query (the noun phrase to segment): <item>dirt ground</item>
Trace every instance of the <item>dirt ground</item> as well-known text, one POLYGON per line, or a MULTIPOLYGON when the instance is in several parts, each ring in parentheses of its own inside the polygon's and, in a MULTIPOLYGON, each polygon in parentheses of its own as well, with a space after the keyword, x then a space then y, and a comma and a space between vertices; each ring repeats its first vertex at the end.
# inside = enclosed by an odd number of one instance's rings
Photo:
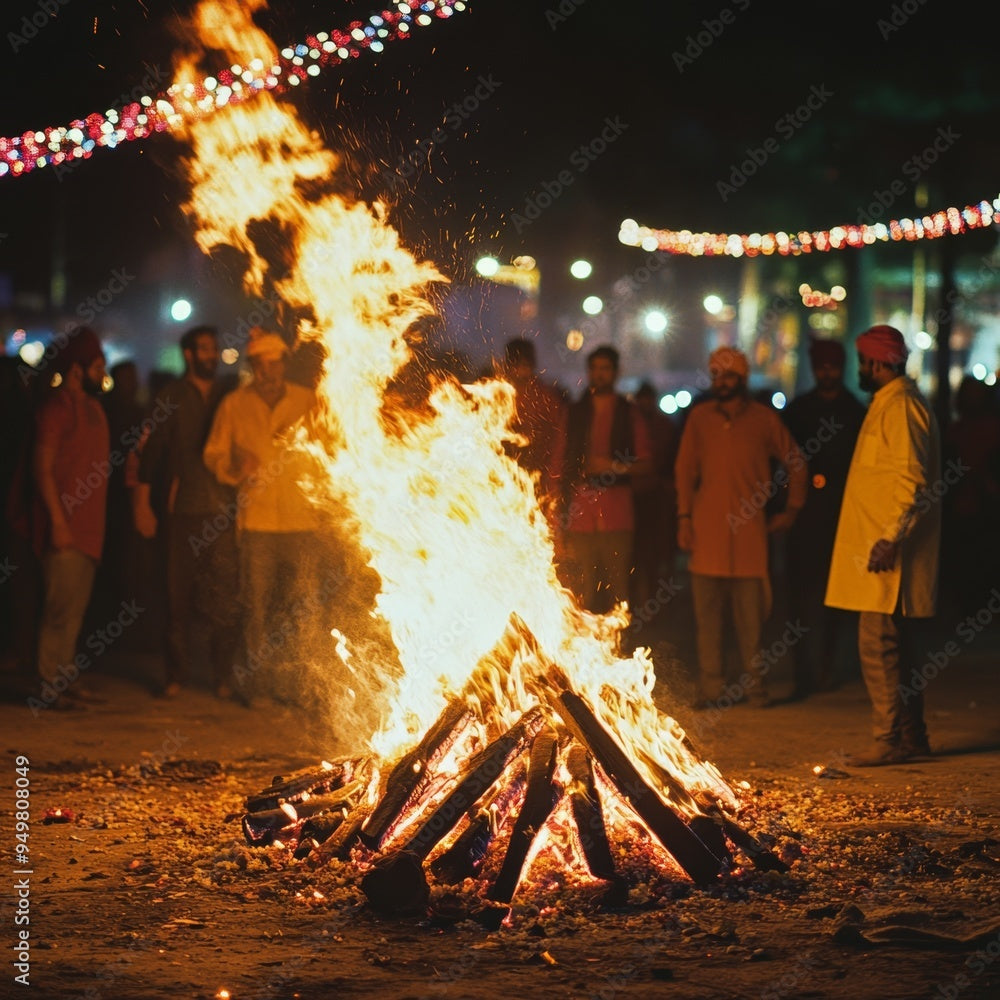
MULTIPOLYGON (((167 701, 148 693, 153 664, 123 654, 87 679, 100 700, 77 712, 31 712, 22 686, 8 676, 0 716, 4 743, 2 837, 9 862, 2 899, 5 959, 1 996, 100 998, 466 998, 532 996, 608 1000, 627 997, 736 998, 983 998, 1000 996, 1000 714, 1000 640, 991 627, 947 659, 927 693, 932 759, 866 771, 844 766, 844 752, 866 746, 869 704, 860 680, 851 677, 839 690, 762 710, 739 706, 710 716, 685 707, 687 639, 670 645, 664 635, 684 635, 685 608, 679 601, 656 634, 660 705, 678 718, 743 799, 740 823, 789 864, 785 874, 740 866, 707 889, 619 856, 632 881, 627 905, 601 913, 591 891, 548 871, 516 900, 510 924, 492 932, 471 919, 470 893, 434 893, 429 911, 411 919, 384 919, 371 912, 352 865, 295 859, 284 848, 248 848, 239 823, 245 797, 270 784, 272 777, 356 751, 345 734, 288 708, 247 709, 197 689, 167 701), (27 838, 17 840, 15 786, 31 790, 27 838), (28 989, 15 979, 26 956, 28 989), (69 822, 46 822, 58 808, 69 822)), ((954 634, 958 619, 938 622, 938 652, 954 634)))

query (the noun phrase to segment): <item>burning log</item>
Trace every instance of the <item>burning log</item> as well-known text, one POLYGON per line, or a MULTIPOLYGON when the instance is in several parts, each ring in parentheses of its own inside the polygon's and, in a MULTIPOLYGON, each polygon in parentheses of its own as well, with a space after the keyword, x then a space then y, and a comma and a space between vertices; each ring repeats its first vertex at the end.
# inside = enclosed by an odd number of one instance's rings
MULTIPOLYGON (((363 791, 363 784, 360 780, 331 794, 323 795, 310 795, 306 792, 296 803, 284 802, 277 808, 248 813, 242 819, 243 831, 248 844, 255 846, 266 846, 274 841, 280 832, 296 829, 295 840, 300 835, 297 831, 308 818, 326 814, 339 814, 341 820, 355 807, 358 797, 363 791)), ((286 832, 285 839, 291 839, 291 835, 286 832)))
POLYGON ((321 815, 309 818, 303 824, 299 832, 299 842, 294 852, 294 856, 300 860, 306 857, 329 839, 343 823, 345 819, 344 815, 337 813, 321 815))
MULTIPOLYGON (((713 802, 706 806, 707 814, 703 819, 716 823, 722 834, 747 855, 757 870, 787 872, 788 866, 727 815, 717 802, 713 802)), ((668 790, 673 802, 694 801, 689 793, 678 780, 658 763, 644 754, 643 758, 668 790)), ((702 839, 709 840, 713 839, 713 833, 706 823, 700 825, 702 839)), ((721 842, 725 850, 725 840, 721 842)))
POLYGON ((306 793, 322 793, 335 791, 354 779, 357 774, 368 769, 371 763, 370 758, 346 758, 332 763, 324 763, 321 767, 302 769, 288 777, 276 776, 271 786, 245 799, 245 812, 256 813, 278 809, 283 802, 297 802, 306 793))
POLYGON ((555 707, 571 731, 590 752, 620 793, 682 868, 696 883, 707 884, 718 878, 726 860, 716 855, 692 829, 672 811, 663 800, 645 781, 612 736, 603 727, 583 700, 572 691, 564 691, 553 699, 555 707))
POLYGON ((522 807, 515 824, 501 868, 488 893, 489 900, 505 904, 510 903, 520 880, 525 861, 532 844, 561 795, 561 789, 553 781, 558 745, 555 733, 550 729, 539 734, 533 742, 529 760, 527 789, 522 807))
POLYGON ((524 714, 508 732, 494 741, 473 759, 465 775, 404 847, 378 861, 362 880, 362 888, 373 907, 383 912, 402 914, 416 912, 426 906, 429 890, 422 866, 424 860, 437 843, 451 831, 461 818, 503 774, 513 759, 521 755, 544 724, 543 713, 537 706, 524 714))
POLYGON ((448 752, 462 730, 472 718, 472 713, 461 699, 455 699, 447 704, 436 722, 426 733, 418 745, 399 760, 387 778, 383 795, 361 832, 361 841, 372 850, 380 848, 391 828, 408 803, 412 801, 426 782, 435 762, 448 752))
POLYGON ((580 845, 589 870, 595 877, 617 882, 619 877, 615 869, 594 776, 590 757, 581 745, 575 744, 568 749, 567 764, 573 783, 569 791, 573 815, 580 841, 580 845))
POLYGON ((361 843, 361 833, 364 824, 370 814, 370 807, 366 805, 356 807, 353 813, 349 814, 329 839, 322 846, 322 857, 333 857, 345 862, 350 856, 352 850, 361 843))
POLYGON ((477 873, 499 829, 503 827, 514 804, 521 797, 527 778, 524 767, 505 785, 494 790, 471 819, 466 828, 450 847, 430 862, 430 868, 435 877, 445 883, 456 884, 477 873))
POLYGON ((765 847, 747 831, 719 810, 717 810, 718 821, 722 829, 732 842, 747 855, 758 870, 785 872, 789 871, 789 866, 772 852, 765 847))

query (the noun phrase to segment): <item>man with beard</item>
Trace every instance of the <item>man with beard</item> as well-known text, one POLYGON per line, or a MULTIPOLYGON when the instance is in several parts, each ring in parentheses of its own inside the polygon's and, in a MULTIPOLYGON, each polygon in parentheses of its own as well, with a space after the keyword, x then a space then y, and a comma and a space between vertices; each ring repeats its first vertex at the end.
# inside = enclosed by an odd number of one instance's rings
POLYGON ((923 691, 928 678, 919 671, 921 645, 915 634, 915 621, 932 617, 935 613, 942 507, 935 492, 941 481, 940 432, 932 409, 904 368, 908 353, 901 331, 888 325, 876 325, 857 338, 860 388, 873 394, 851 461, 837 530, 826 597, 828 606, 859 612, 858 643, 862 673, 872 705, 873 747, 848 761, 855 766, 876 766, 903 762, 930 753, 923 713, 923 691))
POLYGON ((760 648, 763 626, 770 612, 771 596, 768 555, 768 534, 789 528, 805 500, 807 477, 805 459, 775 410, 748 397, 748 361, 742 351, 722 346, 709 357, 712 398, 695 406, 686 420, 675 465, 679 548, 690 553, 689 564, 696 622, 700 683, 699 706, 719 705, 724 697, 733 702, 746 699, 754 708, 771 705, 767 675, 773 665, 760 648), (737 684, 725 685, 723 638, 727 614, 732 616, 743 672, 737 684), (767 517, 766 504, 787 486, 785 510, 767 517))
POLYGON ((507 441, 506 450, 535 480, 536 492, 547 510, 551 494, 550 476, 553 449, 566 403, 555 387, 543 381, 537 370, 535 344, 524 338, 516 338, 506 343, 502 373, 516 391, 515 415, 510 428, 521 437, 518 443, 507 441))
POLYGON ((566 556, 581 605, 592 612, 604 612, 628 600, 633 546, 634 512, 631 475, 647 472, 651 466, 652 456, 647 430, 636 405, 615 391, 619 368, 619 352, 607 344, 592 350, 587 359, 588 385, 583 395, 565 410, 552 454, 552 487, 560 492, 566 556))
POLYGON ((173 697, 193 676, 195 623, 204 618, 215 693, 222 698, 231 696, 232 673, 239 636, 238 572, 235 520, 235 490, 218 482, 204 464, 202 454, 217 407, 231 387, 215 377, 220 355, 216 329, 202 324, 186 331, 179 341, 185 364, 185 374, 163 388, 152 411, 157 417, 141 449, 132 507, 137 531, 146 539, 153 539, 162 523, 165 535, 167 594, 167 632, 164 693, 173 697), (207 525, 211 527, 211 541, 201 544, 207 525))
POLYGON ((35 520, 41 531, 36 541, 42 563, 44 588, 37 652, 37 670, 42 683, 41 703, 63 709, 87 700, 87 691, 78 676, 89 664, 78 657, 76 647, 103 549, 108 477, 110 471, 108 422, 98 399, 105 377, 105 357, 97 334, 89 327, 79 327, 70 332, 51 360, 56 378, 37 412, 33 470, 40 516, 35 520))
POLYGON ((845 386, 843 380, 846 356, 843 344, 834 340, 813 339, 808 350, 815 386, 793 399, 783 413, 784 420, 808 461, 809 487, 804 506, 789 533, 786 558, 789 608, 792 619, 800 620, 808 630, 793 651, 795 674, 794 698, 801 699, 816 691, 830 690, 837 685, 838 640, 856 623, 847 612, 825 607, 824 598, 840 508, 852 455, 866 409, 845 386))
POLYGON ((202 454, 206 465, 219 482, 236 488, 240 589, 244 626, 244 661, 235 672, 243 700, 249 704, 256 697, 270 695, 280 702, 295 702, 303 697, 311 615, 317 610, 321 545, 319 512, 301 484, 318 474, 305 452, 294 447, 289 438, 318 403, 315 390, 288 380, 285 371, 290 348, 279 333, 252 327, 246 351, 254 377, 227 396, 220 404, 202 454))

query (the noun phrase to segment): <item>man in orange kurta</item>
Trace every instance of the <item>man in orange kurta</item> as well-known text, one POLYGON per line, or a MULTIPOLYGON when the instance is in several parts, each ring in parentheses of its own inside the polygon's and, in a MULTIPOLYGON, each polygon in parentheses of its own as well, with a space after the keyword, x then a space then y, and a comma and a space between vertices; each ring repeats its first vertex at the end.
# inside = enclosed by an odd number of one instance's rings
POLYGON ((688 552, 696 620, 701 704, 716 702, 725 695, 761 707, 771 704, 766 676, 772 666, 759 647, 763 625, 770 611, 768 534, 789 528, 804 502, 807 489, 807 462, 775 410, 751 399, 747 393, 748 363, 744 353, 726 346, 713 352, 709 360, 713 398, 694 407, 686 420, 675 465, 679 548, 688 552), (727 612, 732 615, 743 668, 737 685, 726 688, 723 661, 723 628, 727 612), (764 507, 787 487, 785 510, 768 518, 764 507))

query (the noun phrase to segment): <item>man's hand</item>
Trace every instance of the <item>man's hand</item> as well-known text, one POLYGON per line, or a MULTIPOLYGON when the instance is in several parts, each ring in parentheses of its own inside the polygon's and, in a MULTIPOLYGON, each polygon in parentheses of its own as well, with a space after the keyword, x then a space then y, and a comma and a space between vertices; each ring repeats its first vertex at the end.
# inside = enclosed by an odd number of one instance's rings
POLYGON ((257 471, 260 466, 260 461, 256 454, 235 445, 233 457, 233 473, 238 482, 242 483, 257 471))
POLYGON ((141 536, 146 539, 153 539, 156 534, 158 522, 150 504, 146 502, 136 501, 133 505, 133 516, 136 529, 141 536))
POLYGON ((50 545, 53 550, 58 551, 74 548, 74 543, 72 533, 67 523, 63 520, 53 520, 50 529, 50 545))
POLYGON ((694 543, 694 533, 692 523, 690 517, 683 517, 678 520, 677 542, 680 549, 687 552, 693 551, 694 543))
POLYGON ((897 542, 893 542, 886 539, 879 539, 873 546, 869 556, 868 571, 878 573, 884 571, 890 571, 895 567, 899 546, 897 542))

